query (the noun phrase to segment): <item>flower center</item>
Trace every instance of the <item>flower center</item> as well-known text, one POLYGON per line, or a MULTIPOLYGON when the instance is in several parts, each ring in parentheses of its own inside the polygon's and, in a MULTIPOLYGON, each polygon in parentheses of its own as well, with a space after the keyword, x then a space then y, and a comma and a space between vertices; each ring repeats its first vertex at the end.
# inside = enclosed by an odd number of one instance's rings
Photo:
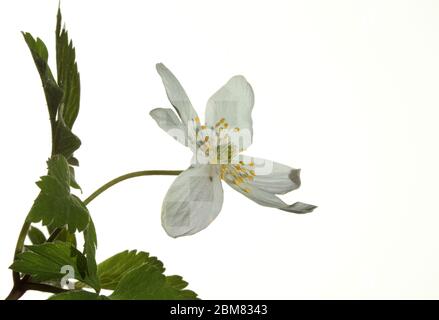
POLYGON ((249 193, 250 189, 246 188, 241 185, 244 183, 252 182, 255 176, 254 165, 253 161, 247 164, 240 160, 238 164, 226 165, 220 165, 220 175, 221 179, 226 180, 230 183, 242 189, 244 192, 249 193))
MULTIPOLYGON (((200 121, 198 117, 193 120, 196 136, 196 149, 197 161, 207 164, 216 164, 220 165, 220 173, 221 179, 226 180, 230 183, 240 187, 241 184, 252 180, 255 175, 253 162, 245 163, 239 160, 239 154, 242 150, 241 143, 240 127, 231 128, 225 118, 220 119, 214 126, 208 127, 204 125, 200 125, 200 121)), ((243 188, 246 193, 250 191, 247 189, 243 188)))
POLYGON ((229 164, 238 162, 237 156, 242 149, 239 148, 239 136, 235 133, 239 133, 239 128, 230 129, 228 122, 223 118, 217 122, 214 126, 210 127, 199 124, 199 119, 195 117, 194 121, 196 134, 197 159, 210 164, 229 164))

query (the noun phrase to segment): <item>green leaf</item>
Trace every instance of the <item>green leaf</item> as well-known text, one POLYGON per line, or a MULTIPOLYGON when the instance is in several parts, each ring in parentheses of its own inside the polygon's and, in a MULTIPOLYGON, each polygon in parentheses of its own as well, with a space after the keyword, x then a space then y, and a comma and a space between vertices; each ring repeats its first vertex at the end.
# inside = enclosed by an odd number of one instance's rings
MULTIPOLYGON (((58 9, 56 31, 56 50, 57 72, 57 78, 58 86, 63 90, 62 103, 59 109, 54 140, 54 154, 62 154, 70 161, 74 152, 81 146, 81 141, 71 130, 79 112, 80 98, 80 79, 77 64, 75 60, 76 56, 75 50, 71 41, 69 40, 67 30, 61 26, 62 18, 60 9, 58 9)), ((72 163, 78 163, 75 158, 72 163)))
POLYGON ((28 236, 33 245, 34 243, 35 245, 44 243, 46 240, 46 238, 43 232, 37 228, 32 226, 29 230, 28 232, 28 236))
POLYGON ((66 159, 70 159, 75 151, 81 146, 81 141, 76 135, 72 133, 71 129, 67 127, 61 115, 59 113, 58 118, 55 125, 56 131, 55 129, 54 144, 54 154, 58 154, 63 155, 66 159))
POLYGON ((48 65, 48 52, 46 47, 43 41, 37 37, 36 41, 31 34, 23 32, 24 38, 29 48, 40 76, 44 90, 49 113, 52 124, 55 120, 57 112, 62 100, 63 92, 56 82, 50 69, 48 65))
POLYGON ((26 246, 27 250, 17 255, 16 259, 10 268, 15 271, 31 275, 33 280, 39 282, 61 280, 66 274, 62 269, 69 265, 72 269, 73 273, 68 273, 71 277, 89 285, 98 291, 100 287, 96 286, 96 281, 89 275, 86 257, 69 243, 57 241, 50 243, 46 243, 39 245, 26 246))
POLYGON ((30 211, 27 218, 28 222, 42 222, 44 225, 54 227, 67 227, 69 232, 74 233, 76 230, 81 231, 85 230, 89 223, 90 219, 88 210, 81 200, 70 192, 70 173, 69 166, 65 157, 58 155, 52 157, 48 162, 48 167, 49 171, 47 176, 43 176, 37 184, 41 190, 30 211))
POLYGON ((177 275, 172 275, 174 276, 167 276, 166 279, 167 284, 172 287, 176 289, 181 290, 187 287, 188 285, 189 284, 185 281, 184 281, 182 277, 177 275))
MULTIPOLYGON (((81 187, 79 185, 76 180, 75 175, 75 171, 74 167, 70 166, 69 165, 70 177, 70 185, 71 187, 82 191, 81 187)), ((70 165, 70 162, 69 163, 70 165)))
POLYGON ((72 156, 72 157, 69 158, 68 161, 70 165, 75 166, 79 166, 79 162, 78 159, 72 156))
POLYGON ((88 227, 84 231, 84 254, 87 260, 87 271, 90 278, 94 283, 92 287, 96 288, 97 287, 101 288, 100 280, 98 279, 97 270, 96 257, 95 259, 97 244, 97 239, 95 227, 93 222, 90 217, 90 221, 88 227))
POLYGON ((197 294, 189 290, 181 290, 184 288, 183 283, 174 277, 170 279, 163 275, 163 273, 153 265, 145 264, 130 271, 123 276, 113 293, 108 297, 115 300, 182 300, 197 299, 197 294))
POLYGON ((161 272, 164 272, 163 263, 155 257, 150 257, 148 253, 144 252, 137 252, 136 250, 130 251, 126 250, 115 255, 100 263, 97 268, 98 276, 100 280, 101 286, 104 289, 114 290, 121 279, 124 276, 132 270, 137 268, 145 264, 153 266, 161 272))
MULTIPOLYGON (((65 28, 61 28, 61 13, 58 9, 57 21, 56 38, 57 82, 52 73, 48 64, 48 51, 42 40, 37 37, 36 41, 30 33, 23 33, 24 38, 30 50, 40 75, 44 90, 49 111, 52 130, 53 154, 60 154, 70 161, 74 152, 81 146, 81 141, 71 130, 79 112, 80 96, 80 81, 78 69, 76 61, 76 54, 72 43, 68 38, 68 34, 65 28)), ((73 166, 78 164, 77 158, 71 161, 73 166)))
POLYGON ((167 276, 166 279, 166 285, 173 288, 177 290, 179 290, 179 299, 190 300, 198 299, 197 294, 194 292, 190 290, 182 290, 184 289, 188 286, 188 282, 184 281, 182 277, 177 275, 173 275, 171 276, 167 276))
POLYGON ((96 294, 96 293, 80 290, 76 290, 72 291, 64 292, 62 293, 53 295, 47 300, 110 300, 105 296, 96 294))
MULTIPOLYGON (((188 284, 181 276, 165 276, 163 273, 165 270, 161 261, 154 257, 150 257, 148 253, 127 250, 119 253, 111 257, 98 265, 98 276, 102 289, 114 290, 113 294, 109 296, 110 299, 121 300, 162 299, 197 299, 197 294, 189 290, 184 290, 188 284)), ((78 282, 75 288, 79 289, 85 286, 83 283, 78 282)))
POLYGON ((71 129, 75 121, 79 111, 80 97, 80 78, 76 61, 75 62, 76 56, 75 49, 72 43, 69 39, 67 30, 61 26, 62 22, 62 18, 60 9, 58 9, 56 31, 56 49, 57 71, 57 78, 59 87, 64 91, 62 117, 64 120, 67 127, 71 129))
MULTIPOLYGON (((56 240, 64 242, 68 242, 72 244, 75 248, 77 245, 77 243, 75 234, 70 232, 65 228, 61 228, 63 229, 61 230, 56 238, 56 240)), ((52 232, 57 228, 49 225, 47 228, 49 233, 52 234, 52 232)))

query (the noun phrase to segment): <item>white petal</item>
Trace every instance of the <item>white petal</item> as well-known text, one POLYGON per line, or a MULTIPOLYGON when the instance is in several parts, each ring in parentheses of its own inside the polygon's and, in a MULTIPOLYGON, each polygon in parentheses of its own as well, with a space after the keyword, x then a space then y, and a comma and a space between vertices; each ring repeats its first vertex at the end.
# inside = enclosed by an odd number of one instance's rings
POLYGON ((187 130, 175 113, 172 109, 164 108, 157 108, 150 111, 150 116, 156 121, 160 128, 161 128, 175 139, 184 145, 187 145, 186 141, 187 139, 187 130))
POLYGON ((171 186, 164 200, 162 210, 162 224, 166 232, 172 237, 176 237, 194 234, 204 229, 216 218, 222 207, 223 199, 223 191, 219 175, 219 170, 218 166, 210 165, 203 165, 195 167, 191 167, 179 175, 171 186))
POLYGON ((244 163, 243 167, 248 170, 252 170, 255 174, 252 181, 248 181, 249 184, 261 190, 274 194, 284 194, 299 188, 301 184, 300 175, 300 169, 295 169, 290 167, 270 160, 240 155, 238 159, 244 163), (252 166, 249 165, 251 162, 252 166))
POLYGON ((290 212, 302 214, 311 212, 317 207, 315 206, 300 202, 295 203, 290 205, 287 204, 274 194, 262 190, 258 188, 247 183, 243 183, 238 186, 231 181, 226 179, 226 181, 231 187, 239 192, 248 198, 259 204, 263 206, 276 208, 282 210, 290 212))
POLYGON ((157 71, 161 77, 167 93, 169 100, 176 110, 184 125, 187 126, 188 122, 192 122, 196 117, 197 119, 197 114, 192 105, 185 91, 177 79, 167 67, 161 63, 156 65, 157 71))
POLYGON ((239 128, 239 133, 242 137, 240 145, 242 150, 246 149, 252 142, 252 121, 251 114, 254 103, 254 94, 252 88, 243 76, 237 76, 233 77, 209 99, 206 108, 206 125, 213 128, 217 122, 224 118, 230 129, 239 128))

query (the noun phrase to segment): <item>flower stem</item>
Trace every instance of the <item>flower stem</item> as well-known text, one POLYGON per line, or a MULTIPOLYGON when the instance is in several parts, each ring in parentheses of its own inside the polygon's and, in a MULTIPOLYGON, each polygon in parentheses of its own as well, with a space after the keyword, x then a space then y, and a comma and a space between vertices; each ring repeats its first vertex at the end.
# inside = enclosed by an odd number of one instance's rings
MULTIPOLYGON (((87 205, 106 190, 118 183, 131 178, 143 176, 158 175, 178 175, 183 171, 179 170, 146 170, 144 171, 139 171, 126 174, 118 177, 108 182, 102 186, 94 192, 87 198, 82 202, 87 205)), ((55 241, 57 237, 62 230, 62 228, 56 228, 45 242, 51 242, 55 241)))
POLYGON ((116 184, 123 181, 131 178, 143 176, 158 175, 178 175, 183 171, 179 170, 147 170, 145 171, 139 171, 126 174, 118 177, 108 182, 102 186, 94 192, 87 198, 83 201, 85 205, 87 205, 98 196, 105 191, 116 184))
MULTIPOLYGON (((13 274, 14 286, 6 300, 17 300, 28 290, 36 290, 45 292, 60 293, 62 289, 42 284, 33 283, 29 282, 31 276, 26 275, 21 279, 19 273, 14 271, 13 274)), ((87 205, 106 190, 122 181, 136 177, 156 175, 179 175, 183 170, 146 170, 144 171, 139 171, 126 174, 118 177, 108 182, 99 188, 83 201, 85 205, 87 205)), ((18 238, 14 255, 14 260, 15 262, 16 255, 22 252, 24 247, 24 243, 31 224, 31 223, 26 220, 23 225, 18 238)), ((63 228, 57 228, 52 233, 47 242, 51 242, 55 240, 63 228)))

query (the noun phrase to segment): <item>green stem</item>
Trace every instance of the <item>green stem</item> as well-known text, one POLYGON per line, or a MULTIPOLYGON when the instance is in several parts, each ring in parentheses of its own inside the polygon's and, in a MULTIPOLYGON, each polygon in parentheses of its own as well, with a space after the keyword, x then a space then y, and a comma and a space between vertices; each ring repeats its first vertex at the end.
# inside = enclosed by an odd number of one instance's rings
MULTIPOLYGON (((14 254, 14 260, 15 262, 16 255, 22 252, 24 247, 24 243, 29 229, 31 224, 31 223, 26 220, 23 225, 18 237, 14 254)), ((14 271, 13 274, 13 279, 15 285, 20 279, 20 277, 19 273, 14 271)))
POLYGON ((23 225, 18 238, 17 241, 15 252, 15 254, 21 253, 23 249, 24 246, 24 242, 27 235, 27 233, 30 227, 31 223, 26 220, 23 225))
POLYGON ((147 170, 145 171, 139 171, 126 174, 116 178, 108 182, 102 186, 94 192, 87 198, 83 201, 85 205, 87 205, 98 196, 105 191, 116 184, 123 181, 131 178, 143 176, 158 175, 178 175, 183 171, 179 170, 147 170))
MULTIPOLYGON (((92 193, 89 197, 84 200, 84 204, 87 205, 106 190, 122 181, 133 178, 143 176, 160 175, 164 176, 179 175, 183 170, 146 170, 144 171, 139 171, 126 174, 118 177, 108 182, 92 193)), ((25 275, 21 280, 19 272, 13 272, 14 286, 10 294, 6 299, 9 300, 17 300, 28 290, 36 290, 57 293, 53 290, 58 290, 58 288, 53 287, 41 284, 37 284, 28 282, 30 279, 30 275, 25 275)), ((14 255, 14 260, 15 262, 16 255, 22 252, 24 247, 24 243, 31 224, 31 223, 26 220, 23 225, 18 238, 14 255)), ((57 227, 52 233, 50 237, 47 241, 48 242, 54 241, 62 229, 57 227)))
POLYGON ((56 240, 56 239, 63 229, 64 228, 56 228, 50 235, 48 239, 47 238, 46 242, 52 242, 56 240))
MULTIPOLYGON (((143 176, 158 175, 178 175, 183 171, 179 170, 147 170, 143 171, 139 171, 126 174, 118 177, 108 182, 102 186, 94 192, 87 198, 82 202, 87 205, 102 193, 111 187, 118 183, 131 178, 143 176)), ((56 228, 45 242, 53 242, 57 237, 62 230, 62 228, 56 228)))

